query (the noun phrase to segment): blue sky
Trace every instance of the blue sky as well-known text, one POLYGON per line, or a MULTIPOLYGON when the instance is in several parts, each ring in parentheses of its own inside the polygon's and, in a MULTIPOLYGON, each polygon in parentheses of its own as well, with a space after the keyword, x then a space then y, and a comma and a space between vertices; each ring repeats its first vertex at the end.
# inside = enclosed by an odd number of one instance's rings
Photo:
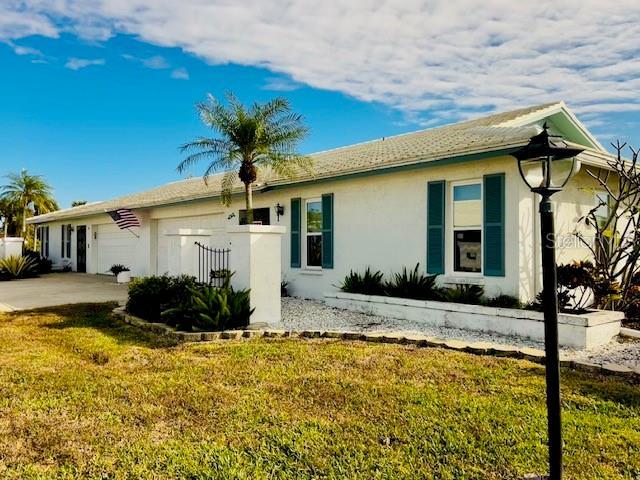
POLYGON ((543 1, 533 6, 511 6, 499 1, 430 2, 384 1, 372 6, 365 1, 330 0, 311 13, 302 1, 241 2, 184 0, 180 2, 73 0, 42 2, 34 0, 6 0, 0 8, 0 174, 25 168, 48 178, 62 207, 74 200, 100 200, 179 179, 174 167, 180 161, 179 144, 206 133, 196 116, 193 105, 208 93, 219 95, 230 89, 246 102, 286 95, 312 129, 301 150, 311 152, 469 118, 484 113, 562 99, 572 107, 605 145, 615 136, 640 146, 640 59, 640 7, 634 2, 622 0, 613 5, 593 0, 566 7, 543 1))

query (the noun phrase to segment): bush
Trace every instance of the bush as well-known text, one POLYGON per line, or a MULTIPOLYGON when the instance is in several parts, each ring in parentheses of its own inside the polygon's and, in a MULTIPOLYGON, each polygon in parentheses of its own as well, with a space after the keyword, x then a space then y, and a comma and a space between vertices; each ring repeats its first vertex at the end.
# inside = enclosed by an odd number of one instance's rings
POLYGON ((254 311, 250 306, 250 290, 243 290, 235 291, 230 284, 231 275, 228 275, 221 287, 216 287, 206 286, 192 292, 193 294, 193 304, 198 315, 198 319, 197 326, 204 329, 212 329, 221 330, 237 328, 244 328, 249 325, 250 317, 254 311))
POLYGON ((344 292, 351 293, 369 295, 384 295, 385 289, 382 279, 384 275, 379 271, 372 272, 369 266, 363 274, 352 271, 345 278, 339 288, 344 292))
POLYGON ((468 304, 479 305, 483 303, 484 291, 483 287, 478 285, 457 285, 456 287, 447 289, 445 295, 445 300, 449 302, 468 304))
POLYGON ((190 296, 189 289, 198 286, 195 277, 184 275, 176 277, 171 277, 167 275, 153 276, 136 279, 131 282, 128 290, 129 296, 126 307, 128 312, 132 314, 151 321, 158 321, 161 317, 161 313, 166 310, 173 308, 185 303, 190 296))
POLYGON ((22 257, 27 257, 33 259, 37 264, 37 272, 40 274, 46 274, 51 272, 52 268, 52 261, 47 258, 41 256, 38 252, 31 250, 25 250, 22 257))
POLYGON ((436 285, 436 275, 425 275, 419 272, 419 262, 412 271, 408 271, 404 266, 402 273, 397 273, 393 275, 392 280, 385 284, 385 291, 388 296, 421 300, 441 300, 443 295, 442 289, 436 285))
POLYGON ((518 298, 511 295, 502 294, 489 298, 485 299, 483 302, 484 305, 492 307, 505 308, 511 308, 518 309, 522 308, 522 304, 518 298))
POLYGON ((33 258, 25 256, 10 256, 0 261, 0 275, 6 279, 18 279, 37 276, 38 272, 38 262, 33 258))
POLYGON ((161 321, 182 330, 243 328, 247 326, 253 311, 250 307, 249 290, 234 290, 230 283, 231 274, 227 274, 221 287, 204 286, 197 283, 194 277, 184 275, 173 277, 167 275, 147 277, 134 280, 129 285, 129 298, 127 302, 127 312, 150 321, 161 321))

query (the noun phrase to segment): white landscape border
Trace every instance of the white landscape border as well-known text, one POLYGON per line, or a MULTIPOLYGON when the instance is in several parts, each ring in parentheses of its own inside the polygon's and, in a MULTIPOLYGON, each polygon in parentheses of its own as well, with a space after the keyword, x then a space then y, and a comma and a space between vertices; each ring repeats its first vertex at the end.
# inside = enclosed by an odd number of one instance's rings
MULTIPOLYGON (((326 304, 332 307, 374 315, 422 323, 429 326, 456 328, 523 337, 542 342, 544 338, 544 321, 542 312, 519 309, 493 307, 446 302, 413 300, 393 297, 364 295, 341 292, 333 292, 324 294, 326 304)), ((561 313, 559 317, 559 341, 561 346, 579 349, 591 349, 608 343, 619 334, 624 313, 613 311, 594 310, 581 315, 561 313)))

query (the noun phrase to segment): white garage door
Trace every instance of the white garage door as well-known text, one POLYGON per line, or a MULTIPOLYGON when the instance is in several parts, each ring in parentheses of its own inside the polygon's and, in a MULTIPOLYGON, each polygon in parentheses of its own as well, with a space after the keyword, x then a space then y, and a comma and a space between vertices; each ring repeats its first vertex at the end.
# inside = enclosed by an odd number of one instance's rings
POLYGON ((97 250, 97 273, 107 273, 113 264, 122 264, 134 270, 136 254, 136 244, 138 239, 130 232, 126 230, 121 230, 114 224, 107 224, 103 225, 98 225, 97 230, 96 246, 97 250))
POLYGON ((157 249, 158 253, 157 260, 157 274, 161 275, 169 272, 168 258, 169 252, 169 238, 166 233, 176 233, 178 229, 186 228, 189 229, 203 229, 212 230, 219 232, 220 240, 217 242, 212 240, 212 245, 222 247, 223 245, 224 223, 223 214, 194 216, 164 219, 158 220, 157 238, 157 249), (220 246, 215 244, 220 242, 220 246))

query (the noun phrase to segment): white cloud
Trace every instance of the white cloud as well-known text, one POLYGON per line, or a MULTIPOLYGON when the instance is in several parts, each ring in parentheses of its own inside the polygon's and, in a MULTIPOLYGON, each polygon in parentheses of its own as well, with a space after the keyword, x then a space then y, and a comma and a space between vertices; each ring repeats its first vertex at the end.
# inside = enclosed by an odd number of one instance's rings
POLYGON ((147 58, 141 60, 144 66, 148 68, 155 69, 165 69, 170 67, 169 63, 167 62, 165 58, 159 55, 158 55, 147 58))
POLYGON ((171 76, 172 78, 182 80, 188 80, 190 77, 188 72, 185 68, 181 67, 182 68, 177 68, 173 70, 172 69, 171 76))
POLYGON ((281 77, 267 77, 265 83, 262 87, 262 89, 272 91, 280 91, 284 92, 289 91, 294 91, 300 89, 302 86, 299 82, 294 82, 289 79, 281 77))
POLYGON ((77 70, 85 68, 91 66, 98 66, 103 65, 106 63, 104 59, 91 59, 73 58, 69 58, 64 67, 73 70, 77 70))
POLYGON ((140 63, 148 68, 155 69, 165 69, 170 68, 170 64, 168 62, 163 56, 159 55, 143 58, 128 54, 125 54, 121 56, 127 60, 140 63))
POLYGON ((56 0, 10 0, 0 10, 0 38, 13 39, 33 33, 54 37, 64 30, 95 41, 121 32, 159 46, 183 48, 213 64, 233 63, 264 67, 305 85, 342 92, 362 100, 382 102, 420 118, 420 111, 429 110, 434 117, 450 121, 485 111, 563 99, 580 112, 600 115, 607 112, 640 111, 640 76, 637 59, 640 54, 640 3, 636 0, 540 0, 536 2, 514 2, 510 0, 431 0, 327 0, 310 7, 306 0, 248 0, 240 3, 227 0, 160 0, 56 0))
POLYGON ((41 57, 44 54, 39 50, 29 47, 12 44, 11 45, 15 54, 22 56, 24 55, 41 57))

